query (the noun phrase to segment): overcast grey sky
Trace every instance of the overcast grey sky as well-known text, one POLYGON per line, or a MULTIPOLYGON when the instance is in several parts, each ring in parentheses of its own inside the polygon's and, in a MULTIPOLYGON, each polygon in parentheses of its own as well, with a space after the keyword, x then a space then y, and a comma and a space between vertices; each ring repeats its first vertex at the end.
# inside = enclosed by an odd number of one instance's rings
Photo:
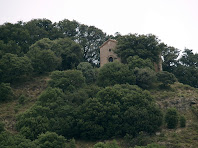
POLYGON ((18 21, 30 21, 31 19, 44 18, 51 20, 52 22, 56 22, 60 21, 64 19, 75 20, 81 23, 88 25, 93 25, 102 30, 108 34, 114 34, 115 32, 119 32, 123 35, 130 33, 147 34, 151 33, 159 37, 160 40, 170 46, 173 46, 182 50, 186 47, 186 48, 193 49, 194 52, 198 53, 198 0, 0 0, 0 24, 7 22, 15 23, 18 21))

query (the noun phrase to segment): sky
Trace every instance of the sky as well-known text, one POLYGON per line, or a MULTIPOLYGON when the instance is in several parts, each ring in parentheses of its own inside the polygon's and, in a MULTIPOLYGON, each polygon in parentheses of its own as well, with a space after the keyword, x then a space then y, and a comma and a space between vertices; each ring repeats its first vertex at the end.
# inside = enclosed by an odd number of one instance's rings
POLYGON ((0 25, 4 24, 5 22, 16 23, 19 21, 27 22, 33 19, 44 18, 51 20, 53 22, 58 22, 65 19, 74 20, 82 24, 91 25, 96 27, 100 29, 105 33, 113 35, 118 32, 124 35, 131 33, 146 34, 153 34, 157 36, 160 40, 169 46, 173 46, 180 50, 184 50, 185 48, 192 49, 194 53, 198 53, 198 0, 0 0, 0 25))

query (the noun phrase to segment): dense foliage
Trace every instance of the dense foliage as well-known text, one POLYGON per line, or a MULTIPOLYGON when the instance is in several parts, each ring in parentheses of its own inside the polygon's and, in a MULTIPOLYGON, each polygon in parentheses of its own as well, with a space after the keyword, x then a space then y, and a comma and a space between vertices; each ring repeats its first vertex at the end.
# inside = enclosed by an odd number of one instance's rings
MULTIPOLYGON (((24 112, 21 112, 17 115, 16 128, 18 132, 16 135, 9 133, 4 127, 4 123, 0 121, 0 146, 11 148, 21 148, 28 147, 32 148, 57 147, 75 147, 75 140, 65 140, 73 138, 89 140, 106 139, 121 137, 128 135, 133 138, 132 142, 136 143, 137 138, 140 143, 144 143, 147 136, 154 133, 159 130, 163 122, 163 115, 148 91, 143 89, 152 88, 154 83, 158 87, 160 83, 164 88, 177 81, 190 85, 194 87, 198 87, 198 54, 195 54, 190 50, 186 48, 179 59, 179 50, 173 47, 170 47, 161 42, 155 35, 145 35, 131 34, 123 36, 119 34, 110 37, 117 39, 118 43, 116 52, 121 58, 122 62, 113 62, 105 64, 103 67, 96 68, 99 64, 99 46, 109 37, 99 29, 93 26, 89 26, 65 19, 57 23, 53 23, 49 20, 45 19, 35 19, 28 22, 19 22, 15 24, 7 23, 0 26, 0 103, 4 103, 11 100, 18 98, 17 102, 19 106, 25 105, 26 97, 22 94, 16 98, 13 92, 11 86, 29 79, 35 75, 39 75, 49 73, 50 77, 47 88, 41 94, 33 106, 24 112), (161 57, 162 55, 164 71, 156 73, 154 70, 154 64, 158 63, 161 57), (70 145, 66 146, 67 141, 71 141, 70 145)), ((181 127, 186 127, 186 120, 184 116, 179 117, 178 113, 176 109, 168 109, 165 118, 165 122, 168 128, 176 128, 179 121, 181 127)), ((117 142, 109 143, 103 143, 99 142, 93 147, 118 147, 117 142)), ((151 144, 144 147, 162 147, 155 144, 151 144)))
POLYGON ((133 72, 134 71, 130 71, 127 65, 125 65, 119 62, 111 62, 106 64, 102 67, 99 69, 98 76, 98 85, 101 86, 111 86, 117 84, 123 84, 127 83, 131 84, 135 84, 135 76, 133 72))
POLYGON ((25 56, 26 57, 18 57, 17 55, 9 53, 4 54, 0 60, 0 81, 3 82, 13 82, 20 79, 24 78, 31 74, 32 70, 32 66, 29 58, 25 56))
POLYGON ((11 86, 10 88, 10 84, 6 83, 0 83, 0 102, 3 102, 12 100, 14 97, 14 96, 11 86))
POLYGON ((78 70, 68 70, 66 71, 56 71, 52 72, 51 77, 50 75, 51 79, 49 82, 49 85, 52 87, 56 87, 62 89, 64 91, 72 91, 78 88, 79 88, 84 85, 85 81, 85 77, 84 79, 82 72, 78 70))
POLYGON ((118 37, 118 40, 117 53, 121 58, 122 62, 125 63, 127 62, 127 58, 131 56, 138 56, 143 59, 148 59, 148 58, 153 62, 158 62, 159 60, 159 55, 161 54, 162 48, 161 50, 161 45, 158 38, 154 35, 150 34, 146 35, 131 34, 127 35, 118 37))
POLYGON ((165 121, 167 125, 167 126, 169 129, 173 129, 177 127, 179 120, 179 116, 177 110, 174 108, 169 108, 166 113, 165 117, 165 121))
POLYGON ((177 81, 176 77, 174 76, 175 75, 166 71, 162 71, 162 72, 157 73, 157 80, 162 83, 162 86, 165 87, 170 86, 168 85, 172 84, 177 81))
POLYGON ((30 110, 23 114, 18 117, 17 127, 21 134, 30 139, 34 140, 39 134, 44 133, 48 131, 52 131, 65 136, 67 138, 76 137, 74 138, 89 139, 103 139, 110 138, 114 136, 122 136, 127 133, 136 136, 140 131, 144 131, 148 133, 153 133, 161 127, 163 117, 161 112, 156 106, 153 102, 153 100, 148 92, 140 89, 139 87, 131 85, 116 85, 112 87, 107 87, 100 90, 97 95, 92 98, 87 98, 82 104, 77 107, 72 107, 77 105, 70 100, 66 98, 68 94, 64 94, 60 89, 54 88, 50 88, 45 91, 39 98, 38 102, 30 110))

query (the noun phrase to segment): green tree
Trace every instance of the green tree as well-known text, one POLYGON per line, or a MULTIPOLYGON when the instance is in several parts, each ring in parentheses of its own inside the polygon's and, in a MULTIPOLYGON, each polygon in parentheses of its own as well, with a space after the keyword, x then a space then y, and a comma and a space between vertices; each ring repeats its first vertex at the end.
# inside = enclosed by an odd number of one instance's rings
POLYGON ((135 82, 135 77, 133 72, 129 70, 128 66, 123 64, 119 62, 112 62, 104 65, 104 66, 99 69, 98 76, 98 82, 99 86, 109 86, 117 84, 126 84, 124 83, 134 84, 135 82))
POLYGON ((10 84, 6 83, 0 83, 0 102, 8 101, 13 99, 14 97, 14 95, 11 86, 10 88, 10 84))
POLYGON ((45 132, 47 133, 43 133, 38 136, 38 140, 37 138, 34 142, 37 146, 37 147, 42 148, 64 148, 65 146, 66 139, 62 136, 60 136, 53 132, 45 132))
POLYGON ((164 146, 160 146, 159 144, 151 143, 153 144, 149 144, 146 146, 135 146, 135 148, 167 148, 164 146))
POLYGON ((0 41, 1 39, 4 43, 9 45, 9 51, 11 51, 11 53, 16 54, 27 53, 29 47, 31 43, 30 42, 30 34, 28 30, 24 27, 24 23, 20 21, 19 22, 15 24, 7 23, 0 25, 0 33, 1 31, 0 37, 0 41))
MULTIPOLYGON (((32 63, 37 63, 38 65, 41 61, 42 64, 42 60, 43 58, 39 56, 42 53, 47 51, 52 53, 54 58, 48 58, 54 61, 54 63, 53 65, 52 61, 52 66, 47 65, 47 63, 44 63, 44 66, 49 67, 54 67, 54 65, 54 64, 58 66, 55 67, 63 70, 70 69, 77 67, 78 64, 82 61, 83 57, 80 45, 68 38, 64 38, 64 39, 61 38, 54 40, 53 41, 47 38, 44 38, 36 42, 30 47, 30 51, 28 53, 29 57, 34 61, 36 61, 32 63), (58 64, 56 63, 57 61, 56 59, 58 59, 58 64), (61 66, 60 64, 61 61, 61 66)), ((36 66, 37 67, 40 65, 36 66)), ((42 67, 41 69, 43 69, 42 67)))
POLYGON ((89 26, 82 24, 80 24, 78 29, 78 33, 76 39, 77 37, 77 43, 79 43, 83 48, 83 56, 84 60, 94 64, 99 64, 99 58, 100 54, 99 53, 100 51, 99 46, 101 46, 107 38, 106 39, 106 34, 102 32, 103 31, 93 26, 89 26))
POLYGON ((13 82, 20 79, 24 78, 30 75, 33 69, 32 68, 31 62, 28 57, 18 57, 18 56, 14 54, 6 53, 0 60, 0 78, 1 82, 13 82))
POLYGON ((163 117, 161 111, 156 106, 153 102, 151 96, 147 91, 142 91, 139 87, 123 84, 125 85, 115 85, 112 87, 107 87, 98 92, 96 98, 92 98, 88 99, 85 103, 80 106, 78 116, 79 117, 78 122, 79 129, 81 134, 81 138, 88 139, 105 139, 118 136, 122 136, 128 133, 135 136, 141 131, 149 133, 153 133, 158 130, 162 123, 162 119, 163 117))
POLYGON ((173 76, 175 75, 166 71, 162 71, 162 72, 157 73, 157 80, 162 83, 163 88, 164 87, 167 87, 171 84, 175 84, 173 83, 177 81, 177 80, 175 76, 173 76))
POLYGON ((113 142, 106 143, 100 142, 96 143, 94 146, 94 148, 120 148, 117 143, 116 140, 113 140, 113 142))
POLYGON ((92 83, 96 81, 96 71, 90 63, 86 62, 82 62, 77 66, 77 70, 81 70, 83 74, 83 75, 86 79, 86 81, 88 84, 92 83))
POLYGON ((166 123, 168 128, 171 129, 173 129, 177 127, 179 119, 179 116, 177 110, 174 108, 169 108, 166 113, 165 118, 165 123, 166 123))
POLYGON ((149 59, 153 62, 154 62, 158 63, 159 59, 159 55, 161 54, 162 49, 161 45, 162 45, 159 40, 155 35, 150 34, 146 35, 130 34, 129 35, 121 36, 118 39, 118 43, 116 52, 121 59, 123 63, 127 63, 127 58, 131 56, 135 56, 136 55, 143 59, 149 59))
POLYGON ((73 91, 78 88, 82 87, 85 83, 85 78, 83 76, 82 72, 78 70, 68 70, 66 71, 56 71, 52 72, 51 77, 50 75, 51 79, 49 82, 49 85, 52 87, 57 87, 63 90, 64 91, 73 91))
POLYGON ((164 47, 162 51, 163 62, 162 65, 164 71, 173 72, 175 69, 178 63, 178 60, 177 59, 179 55, 180 51, 176 48, 169 46, 164 45, 164 47))
POLYGON ((149 67, 150 69, 154 69, 154 66, 150 59, 145 59, 145 60, 141 58, 138 57, 140 56, 132 56, 134 57, 131 56, 127 58, 127 63, 129 67, 130 70, 132 70, 136 68, 137 67, 138 68, 142 68, 149 67))
POLYGON ((55 43, 52 49, 57 55, 57 52, 55 51, 60 51, 61 53, 62 62, 61 67, 63 70, 72 69, 76 68, 81 61, 82 63, 83 57, 83 55, 81 46, 73 41, 67 38, 65 39, 58 39, 53 42, 55 43))
POLYGON ((54 28, 54 26, 50 20, 46 19, 34 19, 24 24, 24 28, 29 31, 30 37, 30 42, 29 46, 35 43, 35 42, 41 40, 39 39, 48 38, 53 39, 53 35, 57 30, 55 26, 54 28))
POLYGON ((80 24, 74 20, 73 21, 67 20, 69 19, 65 19, 63 20, 58 22, 56 25, 58 29, 58 30, 63 37, 65 38, 70 37, 68 38, 73 38, 74 40, 74 38, 78 33, 77 28, 78 28, 80 24))
POLYGON ((187 49, 186 48, 183 52, 183 54, 181 58, 179 60, 182 64, 183 65, 189 67, 189 66, 198 67, 198 54, 195 54, 191 51, 193 50, 187 49))
POLYGON ((137 85, 142 88, 146 89, 150 87, 155 83, 157 78, 156 76, 156 72, 153 70, 147 67, 145 68, 136 68, 134 69, 134 73, 136 77, 136 85, 137 85))
POLYGON ((37 73, 41 73, 50 72, 56 70, 59 66, 60 68, 61 59, 57 57, 56 56, 53 51, 49 50, 45 50, 33 49, 35 50, 31 50, 28 52, 28 56, 30 59, 35 72, 37 73))

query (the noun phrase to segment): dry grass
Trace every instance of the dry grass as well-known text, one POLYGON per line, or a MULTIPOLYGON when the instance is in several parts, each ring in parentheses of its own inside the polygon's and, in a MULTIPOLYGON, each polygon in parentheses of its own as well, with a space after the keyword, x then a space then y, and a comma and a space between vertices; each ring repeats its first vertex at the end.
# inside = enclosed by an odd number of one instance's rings
POLYGON ((46 76, 42 76, 36 77, 30 80, 23 83, 17 84, 13 84, 12 86, 15 97, 15 100, 11 101, 12 102, 1 103, 0 106, 0 121, 2 121, 5 123, 5 127, 8 131, 12 133, 16 133, 15 127, 16 119, 16 115, 27 110, 27 109, 31 108, 37 99, 37 98, 41 93, 42 91, 46 89, 47 85, 47 81, 49 80, 49 77, 45 75, 46 76), (26 96, 27 100, 23 103, 25 104, 19 104, 18 98, 22 95, 26 96))

